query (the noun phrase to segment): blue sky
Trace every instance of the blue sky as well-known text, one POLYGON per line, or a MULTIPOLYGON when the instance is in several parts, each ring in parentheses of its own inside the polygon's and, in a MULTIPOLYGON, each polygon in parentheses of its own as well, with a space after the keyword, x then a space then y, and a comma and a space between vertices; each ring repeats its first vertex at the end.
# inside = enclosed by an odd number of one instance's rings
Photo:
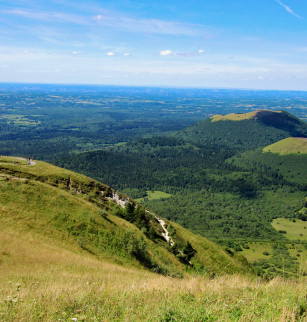
POLYGON ((295 90, 307 90, 307 1, 299 0, 191 0, 187 1, 175 0, 153 0, 149 2, 130 0, 107 1, 89 0, 85 1, 57 0, 11 0, 0 2, 0 82, 103 84, 199 87, 241 88, 295 90))

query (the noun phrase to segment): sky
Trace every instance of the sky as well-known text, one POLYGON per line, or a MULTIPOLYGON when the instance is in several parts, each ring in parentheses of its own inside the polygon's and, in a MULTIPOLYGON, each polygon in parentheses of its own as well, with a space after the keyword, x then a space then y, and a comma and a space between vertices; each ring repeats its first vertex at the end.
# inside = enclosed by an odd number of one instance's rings
POLYGON ((73 0, 16 0, 0 1, 0 82, 9 83, 103 84, 108 85, 190 87, 209 88, 228 88, 278 90, 307 90, 307 0, 301 0, 153 0, 149 1, 133 0, 73 0))

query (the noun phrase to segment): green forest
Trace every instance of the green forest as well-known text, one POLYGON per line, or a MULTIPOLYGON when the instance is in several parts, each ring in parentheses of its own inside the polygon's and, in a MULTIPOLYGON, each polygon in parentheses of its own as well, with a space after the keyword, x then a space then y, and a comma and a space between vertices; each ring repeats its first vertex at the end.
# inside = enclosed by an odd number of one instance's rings
MULTIPOLYGON (((180 133, 172 137, 159 137, 135 140, 125 144, 98 151, 79 154, 78 158, 70 157, 54 160, 55 164, 93 177, 108 184, 118 190, 127 193, 131 193, 132 198, 144 198, 143 204, 169 220, 175 221, 194 232, 223 244, 230 240, 285 240, 284 236, 273 228, 271 223, 274 218, 283 217, 293 218, 299 216, 298 211, 304 207, 307 190, 306 182, 293 180, 277 169, 262 165, 253 168, 243 167, 236 158, 240 159, 240 149, 236 149, 233 145, 205 144, 195 143, 178 137, 180 133), (173 195, 169 199, 152 200, 146 198, 146 190, 162 191, 173 195)), ((279 123, 277 129, 269 125, 268 135, 263 137, 266 142, 279 139, 278 135, 273 137, 275 129, 278 134, 281 127, 279 123)), ((304 135, 307 126, 300 121, 297 130, 300 135, 304 135)), ((236 136, 237 132, 231 129, 239 123, 233 121, 227 136, 230 140, 232 135, 236 136)), ((259 124, 258 132, 262 132, 263 124, 249 119, 247 122, 259 124)), ((289 124, 294 119, 291 115, 287 120, 289 124)), ((249 142, 248 136, 245 141, 246 146, 249 142)), ((186 132, 196 127, 192 125, 186 132)), ((214 130, 219 133, 219 125, 214 130)), ((196 131, 194 137, 199 137, 196 131)), ((254 147, 252 142, 250 148, 254 147)))

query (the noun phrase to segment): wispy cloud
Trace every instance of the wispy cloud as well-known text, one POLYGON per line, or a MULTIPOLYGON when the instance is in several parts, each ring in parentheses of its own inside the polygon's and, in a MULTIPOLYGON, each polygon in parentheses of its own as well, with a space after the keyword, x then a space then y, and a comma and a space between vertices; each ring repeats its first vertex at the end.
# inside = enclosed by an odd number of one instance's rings
POLYGON ((114 29, 118 29, 132 32, 152 34, 176 35, 194 36, 198 36, 205 31, 205 26, 197 24, 179 22, 156 19, 140 19, 124 16, 117 13, 107 12, 93 16, 87 16, 75 15, 57 12, 39 11, 33 11, 13 9, 14 10, 1 10, 0 13, 8 15, 12 15, 22 17, 34 21, 48 22, 65 23, 77 25, 106 27, 114 29))
POLYGON ((182 53, 178 52, 180 53, 175 53, 174 56, 178 56, 189 57, 193 57, 198 55, 200 53, 182 53))
POLYGON ((178 35, 195 36, 203 33, 205 26, 201 25, 171 21, 162 20, 158 19, 136 19, 124 16, 117 15, 113 15, 99 15, 92 18, 98 25, 103 26, 129 31, 146 33, 147 35, 154 34, 174 35, 178 35))
POLYGON ((165 56, 170 55, 175 56, 192 57, 197 56, 204 53, 204 50, 200 50, 197 52, 174 52, 170 50, 164 50, 166 51, 161 51, 159 55, 161 56, 165 56))
POLYGON ((283 4, 280 0, 276 0, 276 2, 277 2, 282 6, 291 14, 301 19, 303 18, 293 12, 287 5, 283 4))
POLYGON ((77 15, 66 14, 57 12, 47 12, 31 11, 14 9, 12 10, 1 10, 0 12, 9 15, 13 15, 22 17, 27 18, 33 20, 48 22, 56 22, 69 23, 81 25, 85 25, 90 23, 89 20, 84 17, 77 15))

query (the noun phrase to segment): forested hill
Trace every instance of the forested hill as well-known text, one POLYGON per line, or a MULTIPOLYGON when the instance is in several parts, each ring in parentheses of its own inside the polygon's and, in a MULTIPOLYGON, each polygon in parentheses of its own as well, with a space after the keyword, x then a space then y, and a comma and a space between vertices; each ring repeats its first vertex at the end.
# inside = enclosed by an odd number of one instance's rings
POLYGON ((261 110, 244 114, 239 114, 217 115, 199 122, 177 133, 174 137, 196 144, 216 144, 222 146, 226 146, 242 150, 251 149, 271 144, 288 137, 307 137, 307 123, 303 121, 291 114, 285 111, 276 111, 261 110))

